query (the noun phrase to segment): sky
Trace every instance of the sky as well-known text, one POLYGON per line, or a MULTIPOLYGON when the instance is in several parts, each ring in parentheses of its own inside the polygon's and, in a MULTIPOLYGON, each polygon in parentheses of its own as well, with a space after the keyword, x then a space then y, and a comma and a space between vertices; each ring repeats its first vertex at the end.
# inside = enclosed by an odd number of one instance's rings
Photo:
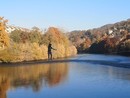
POLYGON ((2 16, 6 17, 4 18, 9 20, 8 24, 11 25, 23 27, 27 28, 31 28, 35 26, 40 27, 38 28, 44 29, 50 27, 56 27, 61 28, 67 31, 78 30, 85 30, 95 28, 102 26, 106 24, 109 24, 125 20, 130 19, 130 0, 0 0, 0 16, 2 16))

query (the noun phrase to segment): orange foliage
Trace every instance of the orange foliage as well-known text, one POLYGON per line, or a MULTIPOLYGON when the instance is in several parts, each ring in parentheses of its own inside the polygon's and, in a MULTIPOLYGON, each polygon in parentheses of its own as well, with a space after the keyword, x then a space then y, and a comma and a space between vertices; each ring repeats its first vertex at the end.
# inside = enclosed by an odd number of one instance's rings
POLYGON ((68 65, 63 63, 55 63, 51 64, 35 64, 31 66, 27 65, 29 66, 17 66, 11 67, 13 66, 4 67, 0 67, 0 98, 5 98, 7 90, 12 89, 10 88, 25 87, 29 86, 35 91, 37 91, 41 89, 41 87, 48 84, 49 86, 53 86, 57 85, 65 80, 66 77, 68 73, 68 65), (46 82, 43 82, 44 81, 46 82))
POLYGON ((2 47, 7 46, 9 46, 9 37, 7 33, 5 32, 5 28, 7 20, 4 20, 3 17, 0 17, 0 42, 1 46, 0 47, 4 48, 2 47))

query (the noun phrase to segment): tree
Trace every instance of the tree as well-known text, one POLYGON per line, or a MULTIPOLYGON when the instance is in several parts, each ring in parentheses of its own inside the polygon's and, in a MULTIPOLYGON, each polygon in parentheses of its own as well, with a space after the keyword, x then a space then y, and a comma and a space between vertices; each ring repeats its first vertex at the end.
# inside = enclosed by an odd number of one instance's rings
POLYGON ((14 42, 19 43, 21 42, 21 36, 20 38, 21 32, 20 30, 15 30, 10 33, 10 37, 14 42))
POLYGON ((35 42, 40 44, 42 39, 42 35, 41 30, 37 27, 33 27, 29 35, 29 39, 31 43, 34 43, 35 42))
POLYGON ((4 20, 4 17, 0 17, 0 47, 2 48, 10 46, 9 45, 9 37, 6 31, 5 32, 6 26, 6 22, 7 24, 8 20, 4 20))
POLYGON ((69 41, 67 37, 66 38, 65 34, 62 33, 58 28, 50 27, 44 35, 43 34, 42 40, 42 44, 48 45, 49 42, 56 44, 63 44, 64 46, 68 46, 69 45, 69 41))

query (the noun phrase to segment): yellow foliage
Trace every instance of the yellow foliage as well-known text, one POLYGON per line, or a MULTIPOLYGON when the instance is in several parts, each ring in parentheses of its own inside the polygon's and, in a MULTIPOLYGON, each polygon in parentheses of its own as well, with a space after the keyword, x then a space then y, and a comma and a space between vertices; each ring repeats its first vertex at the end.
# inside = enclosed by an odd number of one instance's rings
POLYGON ((0 46, 0 47, 4 48, 4 46, 7 46, 8 48, 9 44, 9 37, 7 33, 5 32, 6 22, 3 18, 0 17, 1 21, 0 22, 0 43, 4 44, 0 46))
POLYGON ((0 61, 5 62, 15 62, 28 61, 35 60, 48 59, 48 49, 47 45, 49 41, 48 40, 50 39, 48 39, 51 34, 52 47, 58 50, 53 50, 52 52, 53 58, 61 58, 71 56, 77 54, 77 51, 75 47, 71 45, 70 44, 68 38, 57 29, 55 28, 51 28, 45 36, 47 37, 44 37, 47 42, 47 43, 45 42, 44 44, 40 44, 36 42, 32 43, 31 42, 21 43, 9 42, 11 43, 10 48, 9 46, 6 50, 0 51, 0 61))
POLYGON ((4 67, 0 66, 0 98, 1 98, 2 95, 6 94, 8 90, 12 88, 16 88, 21 86, 25 86, 25 85, 30 87, 34 90, 37 91, 43 86, 41 85, 46 85, 48 84, 49 86, 53 86, 58 84, 62 82, 63 82, 63 81, 66 77, 68 73, 68 68, 67 64, 61 63, 57 63, 59 64, 45 64, 45 66, 42 65, 44 64, 35 64, 31 66, 15 66, 11 67, 13 66, 8 66, 4 67), (41 82, 45 80, 47 82, 41 82))

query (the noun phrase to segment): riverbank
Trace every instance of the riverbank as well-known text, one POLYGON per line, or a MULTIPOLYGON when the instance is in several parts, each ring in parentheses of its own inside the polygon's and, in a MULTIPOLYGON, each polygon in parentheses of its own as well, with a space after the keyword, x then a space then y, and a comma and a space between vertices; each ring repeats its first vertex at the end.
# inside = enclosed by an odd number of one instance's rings
POLYGON ((50 60, 39 60, 25 61, 21 62, 9 63, 1 63, 0 66, 25 66, 39 64, 52 64, 67 63, 80 63, 78 64, 83 63, 89 64, 100 65, 110 66, 117 67, 126 68, 130 68, 130 59, 129 57, 121 56, 113 55, 109 55, 93 54, 80 54, 80 55, 68 57, 66 58, 62 58, 50 60))

